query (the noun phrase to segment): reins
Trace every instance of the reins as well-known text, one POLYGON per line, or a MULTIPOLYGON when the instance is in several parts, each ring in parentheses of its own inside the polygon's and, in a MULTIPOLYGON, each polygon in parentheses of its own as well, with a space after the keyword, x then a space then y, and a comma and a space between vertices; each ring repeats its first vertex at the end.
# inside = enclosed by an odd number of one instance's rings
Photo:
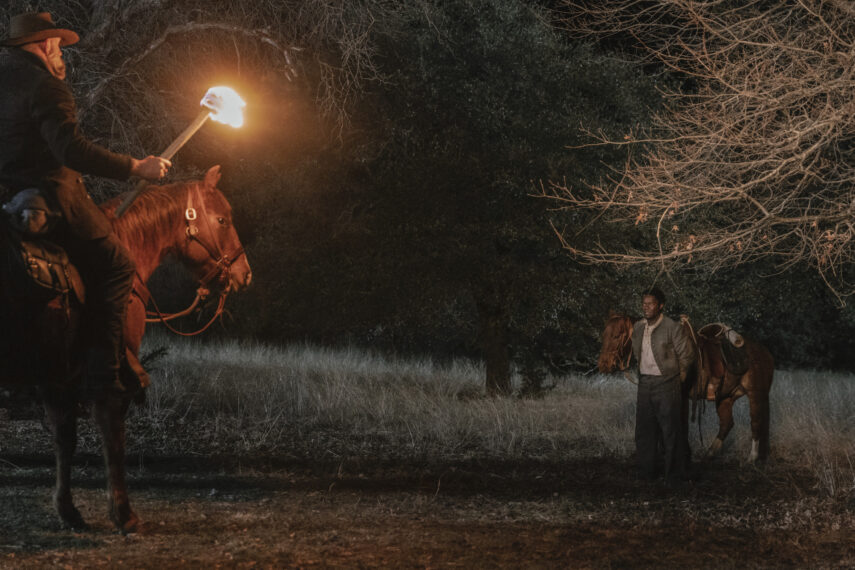
POLYGON ((705 408, 706 397, 709 381, 709 375, 704 373, 705 382, 702 389, 698 380, 704 369, 704 354, 700 347, 696 333, 689 319, 688 315, 682 314, 680 317, 681 323, 687 327, 697 356, 695 388, 697 391, 692 402, 692 409, 690 421, 697 420, 699 440, 702 447, 705 446, 702 431, 702 418, 705 408))
POLYGON ((193 311, 200 301, 206 297, 200 292, 204 290, 200 287, 197 291, 197 295, 190 307, 177 313, 163 314, 159 309, 153 297, 148 297, 156 311, 146 311, 147 318, 145 320, 146 323, 155 322, 160 322, 170 331, 181 336, 194 336, 200 334, 208 329, 223 313, 225 302, 228 292, 224 290, 219 297, 217 308, 209 321, 200 328, 192 332, 184 332, 177 329, 170 325, 168 321, 188 314, 193 311), (147 315, 156 315, 156 317, 150 317, 147 315))
MULTIPOLYGON (((624 374, 624 376, 631 384, 638 385, 637 381, 633 380, 629 370, 629 365, 633 354, 631 348, 626 352, 627 354, 625 363, 619 359, 618 360, 620 367, 624 374)), ((630 318, 624 315, 623 320, 624 324, 627 331, 626 338, 618 349, 618 351, 622 351, 629 345, 631 345, 632 339, 632 322, 630 318)), ((620 352, 618 352, 618 357, 620 357, 620 352)))
MULTIPOLYGON (((232 266, 245 252, 244 248, 240 247, 230 256, 224 253, 218 241, 214 240, 216 248, 212 247, 200 238, 200 230, 195 222, 198 218, 197 212, 193 204, 193 194, 198 192, 198 187, 194 185, 188 192, 187 206, 184 213, 186 244, 185 248, 189 248, 189 244, 194 242, 200 245, 214 262, 214 267, 199 280, 200 286, 197 290, 195 298, 189 307, 176 313, 163 313, 159 308, 153 296, 140 275, 136 273, 135 291, 146 306, 151 301, 155 311, 146 310, 145 323, 160 322, 170 331, 181 336, 195 336, 207 330, 223 313, 226 299, 230 290, 228 286, 222 290, 218 298, 217 308, 209 321, 199 329, 193 332, 183 332, 170 325, 168 321, 187 315, 193 312, 209 293, 208 284, 216 277, 228 278, 232 266), (142 293, 136 289, 137 285, 142 289, 142 293)), ((214 235, 207 216, 203 216, 209 231, 209 235, 214 235)), ((205 201, 199 200, 203 209, 205 201)))
MULTIPOLYGON (((627 346, 631 345, 632 339, 632 328, 629 317, 624 317, 624 321, 625 327, 628 331, 625 339, 619 348, 618 357, 620 357, 620 351, 623 351, 627 346), (627 321, 630 321, 630 325, 627 325, 627 321)), ((618 359, 620 369, 626 371, 629 367, 632 356, 632 349, 626 351, 626 361, 624 362, 618 359)))

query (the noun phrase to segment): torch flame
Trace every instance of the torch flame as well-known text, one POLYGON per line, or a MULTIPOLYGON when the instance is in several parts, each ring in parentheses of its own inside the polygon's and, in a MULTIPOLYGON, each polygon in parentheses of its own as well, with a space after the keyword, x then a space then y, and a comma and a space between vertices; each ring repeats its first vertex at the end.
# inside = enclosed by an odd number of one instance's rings
POLYGON ((204 107, 210 109, 209 117, 214 120, 237 128, 243 125, 243 108, 247 105, 238 94, 232 89, 228 87, 219 86, 210 88, 203 98, 200 104, 204 107))

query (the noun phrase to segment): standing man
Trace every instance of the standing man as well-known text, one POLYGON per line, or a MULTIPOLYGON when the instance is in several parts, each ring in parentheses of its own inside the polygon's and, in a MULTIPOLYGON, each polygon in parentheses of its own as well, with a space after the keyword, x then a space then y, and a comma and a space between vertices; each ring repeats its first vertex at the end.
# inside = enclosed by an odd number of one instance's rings
POLYGON ((635 323, 632 338, 633 353, 639 368, 635 437, 639 472, 639 476, 644 479, 654 479, 657 475, 657 449, 660 438, 664 449, 664 476, 667 483, 673 483, 686 476, 685 472, 688 456, 687 438, 682 429, 682 384, 694 359, 694 352, 685 333, 679 324, 663 314, 665 295, 659 288, 654 287, 642 293, 642 310, 644 318, 635 323))
POLYGON ((8 34, 0 43, 5 49, 0 50, 0 184, 15 192, 30 188, 39 188, 63 214, 65 226, 61 240, 83 275, 88 291, 86 333, 89 350, 86 356, 83 398, 102 397, 106 392, 123 390, 118 374, 121 358, 124 354, 123 332, 125 311, 131 290, 135 267, 127 251, 114 235, 109 221, 92 200, 83 184, 81 172, 125 181, 132 175, 149 180, 161 179, 171 165, 169 160, 152 156, 139 160, 127 155, 114 153, 84 137, 78 126, 74 96, 65 81, 66 70, 61 47, 75 44, 79 38, 73 31, 56 27, 49 12, 20 14, 11 18, 8 34))

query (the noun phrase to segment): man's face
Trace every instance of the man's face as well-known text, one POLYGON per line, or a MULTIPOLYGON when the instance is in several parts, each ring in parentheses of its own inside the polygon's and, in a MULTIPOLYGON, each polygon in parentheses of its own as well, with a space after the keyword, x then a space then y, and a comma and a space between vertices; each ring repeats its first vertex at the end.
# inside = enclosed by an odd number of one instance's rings
POLYGON ((43 44, 43 49, 47 60, 46 64, 52 75, 61 80, 64 80, 66 76, 66 68, 62 53, 60 46, 61 38, 47 38, 43 44))
POLYGON ((645 295, 642 299, 642 310, 644 318, 651 320, 657 319, 661 312, 663 307, 659 302, 655 296, 649 295, 645 295))

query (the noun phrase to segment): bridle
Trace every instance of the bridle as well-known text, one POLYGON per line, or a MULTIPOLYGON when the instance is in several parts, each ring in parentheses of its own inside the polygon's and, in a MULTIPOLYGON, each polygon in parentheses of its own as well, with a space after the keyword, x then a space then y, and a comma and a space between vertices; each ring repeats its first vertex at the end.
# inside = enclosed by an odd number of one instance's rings
MULTIPOLYGON (((200 286, 205 287, 216 277, 228 283, 231 275, 231 267, 240 257, 245 255, 245 249, 241 246, 231 253, 225 253, 218 240, 214 239, 213 246, 202 239, 197 223, 198 218, 196 210, 193 205, 193 195, 199 192, 198 185, 194 185, 188 193, 188 199, 184 217, 186 241, 185 251, 189 251, 190 244, 197 243, 206 251, 215 264, 209 272, 199 280, 200 286)), ((215 235, 210 223, 208 216, 202 215, 210 236, 215 235)), ((205 205, 204 200, 199 200, 204 215, 205 205)), ((230 285, 225 288, 226 294, 230 288, 230 285)))
POLYGON ((246 253, 242 245, 230 253, 225 253, 210 224, 210 220, 205 213, 206 208, 204 200, 198 197, 199 191, 198 184, 194 184, 188 191, 186 207, 184 211, 185 232, 184 253, 189 258, 189 247, 194 243, 202 247, 214 263, 214 267, 199 279, 199 286, 194 300, 189 307, 179 312, 167 314, 160 311, 153 297, 139 274, 136 275, 135 290, 146 306, 150 300, 155 311, 146 311, 145 323, 160 322, 170 331, 181 336, 195 336, 205 331, 222 315, 227 297, 231 289, 231 266, 246 253), (179 331, 167 322, 191 313, 210 294, 209 285, 214 280, 227 283, 220 293, 215 313, 209 321, 199 329, 190 333, 179 331), (208 235, 212 237, 213 244, 204 239, 198 225, 199 216, 194 205, 194 194, 202 210, 202 217, 207 227, 208 235), (136 291, 137 286, 143 291, 136 291))

